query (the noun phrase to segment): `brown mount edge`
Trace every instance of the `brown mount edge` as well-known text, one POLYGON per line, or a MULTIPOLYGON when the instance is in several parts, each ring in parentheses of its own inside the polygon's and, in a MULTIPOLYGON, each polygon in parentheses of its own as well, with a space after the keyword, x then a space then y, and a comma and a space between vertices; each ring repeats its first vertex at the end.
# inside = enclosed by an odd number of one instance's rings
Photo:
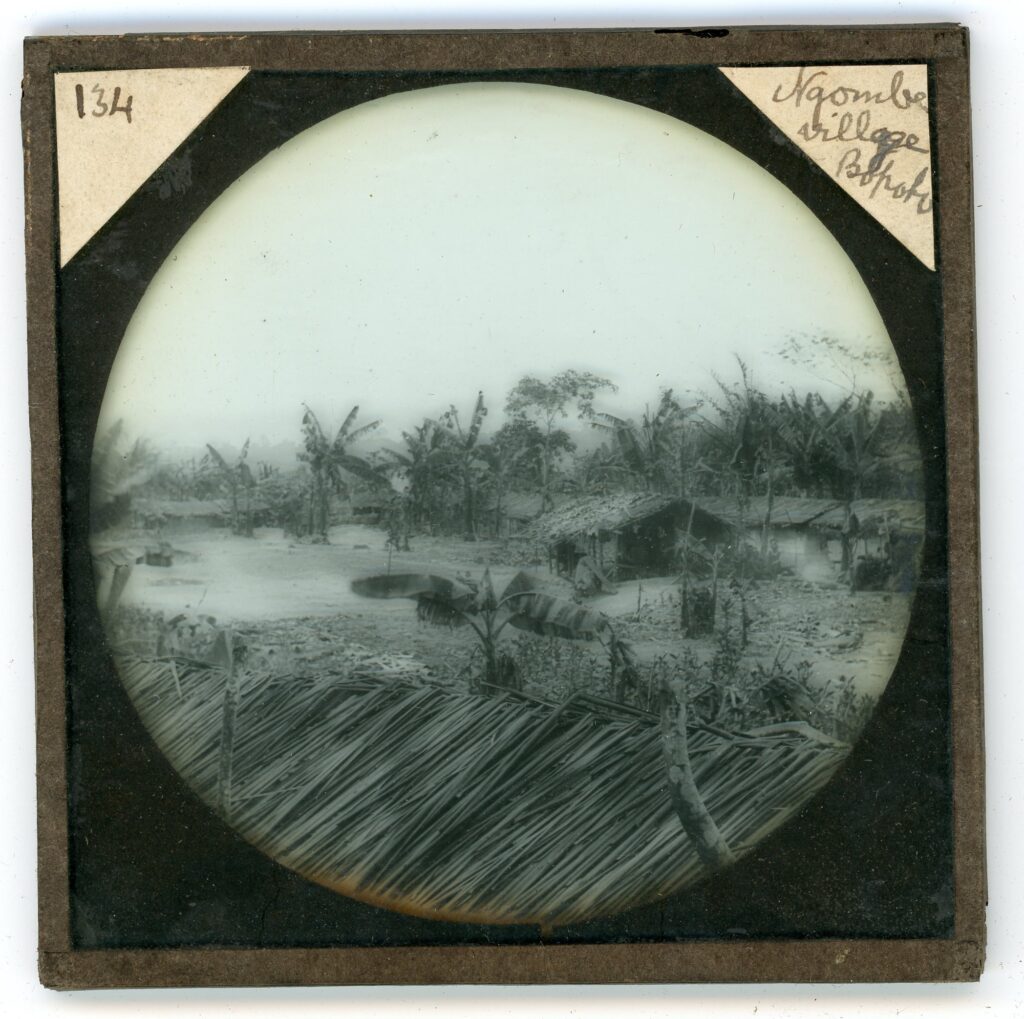
POLYGON ((640 29, 554 30, 515 29, 494 31, 432 30, 380 32, 139 34, 118 36, 36 37, 25 40, 26 50, 43 49, 50 70, 243 65, 256 70, 328 71, 407 70, 495 70, 532 67, 590 67, 701 62, 707 64, 750 62, 756 64, 902 60, 965 56, 966 30, 954 24, 823 28, 773 27, 729 28, 726 36, 706 38, 707 29, 640 29))
POLYGON ((748 983, 794 981, 840 983, 878 981, 880 960, 885 957, 885 981, 898 982, 974 981, 979 977, 983 963, 983 947, 974 941, 798 941, 580 946, 530 946, 309 949, 227 949, 100 951, 42 953, 39 968, 44 984, 54 989, 213 986, 516 984, 615 984, 729 982, 748 983))
POLYGON ((476 984, 542 983, 964 981, 979 979, 985 958, 985 864, 978 512, 978 451, 967 29, 953 24, 811 28, 739 26, 711 39, 698 30, 558 30, 183 34, 27 38, 22 108, 25 157, 29 381, 32 457, 36 673, 40 979, 51 988, 457 983, 476 984), (938 233, 946 343, 948 477, 950 531, 954 808, 955 937, 950 940, 839 940, 705 941, 621 945, 295 949, 74 950, 70 938, 60 460, 57 388, 55 202, 52 73, 65 69, 247 65, 256 70, 453 70, 677 64, 754 64, 877 62, 930 60, 934 71, 936 123, 941 124, 934 172, 941 180, 938 233))

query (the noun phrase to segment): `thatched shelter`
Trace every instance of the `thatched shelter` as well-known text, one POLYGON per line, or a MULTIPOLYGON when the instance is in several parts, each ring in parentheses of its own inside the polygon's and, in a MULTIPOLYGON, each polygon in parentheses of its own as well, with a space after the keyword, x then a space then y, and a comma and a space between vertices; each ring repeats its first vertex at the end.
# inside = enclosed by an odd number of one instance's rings
POLYGON ((230 526, 230 506, 226 501, 211 499, 185 499, 175 500, 164 498, 146 497, 134 499, 132 507, 136 525, 149 530, 158 530, 168 532, 181 532, 230 526))
MULTIPOLYGON (((121 657, 119 675, 156 743, 189 785, 211 806, 222 805, 230 823, 255 846, 314 881, 369 902, 424 916, 475 922, 565 924, 643 904, 674 893, 706 873, 671 804, 656 717, 583 695, 557 706, 507 692, 494 696, 466 693, 425 681, 396 680, 365 671, 310 677, 236 673, 192 662, 121 657), (225 704, 235 703, 228 739, 225 704), (226 768, 223 747, 234 747, 226 768)), ((699 727, 689 729, 690 758, 699 792, 735 856, 741 856, 795 812, 829 780, 849 748, 795 725, 742 734, 699 727)))
MULTIPOLYGON (((771 500, 771 526, 782 529, 842 530, 846 520, 845 503, 838 500, 818 497, 776 496, 771 500)), ((855 500, 851 503, 851 509, 859 519, 862 531, 877 530, 885 521, 902 529, 923 532, 925 519, 925 504, 920 501, 875 498, 855 500)), ((753 496, 741 501, 736 496, 700 496, 696 501, 700 508, 720 519, 743 529, 761 527, 769 508, 768 496, 753 496)))
MULTIPOLYGON (((509 538, 521 535, 545 510, 545 499, 542 493, 536 492, 509 491, 489 500, 483 507, 483 520, 486 530, 493 532, 494 536, 501 538, 509 538)), ((558 496, 555 505, 564 504, 564 497, 558 496)))
MULTIPOLYGON (((842 558, 842 536, 848 520, 846 503, 831 499, 776 495, 770 502, 767 496, 757 496, 741 501, 735 497, 711 496, 698 499, 700 508, 733 527, 741 538, 756 545, 760 543, 767 518, 769 538, 782 565, 804 580, 835 580, 842 558)), ((860 499, 849 504, 853 520, 852 555, 890 560, 896 588, 909 590, 916 575, 916 559, 925 530, 925 507, 922 501, 882 499, 860 499)))
POLYGON ((336 523, 359 523, 374 526, 378 525, 384 517, 395 494, 383 488, 373 489, 365 488, 350 493, 347 498, 340 501, 331 519, 336 523))
POLYGON ((561 574, 572 576, 580 560, 587 555, 608 578, 616 579, 667 574, 674 568, 678 538, 688 530, 695 537, 712 543, 730 541, 734 530, 729 523, 682 499, 662 494, 624 492, 578 498, 540 517, 527 532, 546 546, 551 567, 561 574))

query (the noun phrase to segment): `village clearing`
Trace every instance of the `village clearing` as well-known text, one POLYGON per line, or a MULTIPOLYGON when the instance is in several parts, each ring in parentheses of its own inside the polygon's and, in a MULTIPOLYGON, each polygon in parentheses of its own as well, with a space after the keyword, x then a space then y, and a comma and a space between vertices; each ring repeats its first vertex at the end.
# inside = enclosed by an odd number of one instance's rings
MULTIPOLYGON (((431 675, 458 686, 471 669, 476 640, 469 628, 451 630, 418 622, 414 603, 405 599, 367 601, 353 594, 349 585, 354 578, 384 573, 425 572, 478 579, 488 567, 497 590, 523 569, 554 594, 569 598, 572 588, 541 563, 526 561, 517 542, 416 536, 408 552, 386 550, 381 530, 356 523, 331 527, 329 544, 312 544, 285 537, 279 528, 259 528, 251 539, 222 530, 174 535, 171 566, 135 566, 121 601, 126 608, 161 614, 166 621, 181 613, 214 617, 217 627, 230 627, 252 658, 280 673, 347 670, 354 660, 377 657, 386 671, 431 675)), ((889 592, 851 592, 845 584, 807 581, 784 575, 770 581, 752 582, 747 595, 748 643, 742 654, 742 666, 808 663, 807 682, 815 686, 851 681, 855 692, 877 700, 896 663, 909 618, 912 595, 889 592)), ((687 650, 703 663, 715 652, 715 636, 685 641, 679 630, 678 586, 673 576, 618 582, 615 593, 592 597, 586 604, 610 617, 645 665, 687 650)), ((558 699, 586 686, 587 676, 568 680, 568 688, 555 676, 547 689, 526 688, 530 694, 558 699)), ((718 625, 738 631, 740 607, 724 585, 718 625)), ((542 642, 546 639, 509 631, 502 641, 542 642)), ((594 676, 591 693, 605 695, 604 676, 594 676)))

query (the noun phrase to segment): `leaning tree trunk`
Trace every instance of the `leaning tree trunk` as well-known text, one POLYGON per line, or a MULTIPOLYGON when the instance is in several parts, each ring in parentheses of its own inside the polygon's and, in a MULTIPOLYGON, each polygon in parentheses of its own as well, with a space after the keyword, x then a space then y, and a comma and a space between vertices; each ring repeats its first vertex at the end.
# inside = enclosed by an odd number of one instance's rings
POLYGON ((685 687, 681 678, 677 677, 663 683, 662 697, 661 724, 663 755, 667 770, 669 789, 672 803, 685 832, 693 844, 702 863, 710 870, 717 870, 734 863, 735 857, 707 809, 696 786, 688 753, 687 720, 685 687))

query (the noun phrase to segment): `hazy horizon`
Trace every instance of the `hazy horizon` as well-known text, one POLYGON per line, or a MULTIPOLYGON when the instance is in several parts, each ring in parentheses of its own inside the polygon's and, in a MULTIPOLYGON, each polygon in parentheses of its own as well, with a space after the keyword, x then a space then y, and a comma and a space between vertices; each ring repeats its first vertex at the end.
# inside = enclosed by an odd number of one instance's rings
POLYGON ((738 152, 687 124, 631 104, 568 89, 496 83, 423 89, 378 100, 326 119, 269 155, 233 184, 189 230, 153 279, 128 328, 109 383, 99 428, 123 418, 127 434, 167 438, 186 448, 263 436, 268 443, 298 440, 303 402, 312 406, 328 431, 336 430, 351 406, 361 405, 360 422, 384 419, 380 436, 400 441, 402 431, 455 405, 466 416, 481 389, 490 407, 487 429, 499 428, 506 395, 523 374, 546 378, 568 368, 592 371, 616 381, 620 391, 599 404, 617 415, 638 418, 666 386, 685 400, 714 388, 713 374, 737 380, 736 355, 749 365, 758 386, 768 392, 817 390, 836 398, 849 383, 827 360, 787 359, 778 351, 793 337, 831 336, 866 357, 857 382, 887 400, 899 392, 885 366, 893 351, 880 316, 851 262, 828 231, 790 191, 738 152))
MULTIPOLYGON (((238 435, 215 426, 199 440, 183 442, 166 438, 168 434, 134 430, 127 419, 122 419, 125 441, 143 439, 153 448, 174 460, 203 456, 209 443, 228 458, 238 454, 246 441, 250 442, 250 460, 263 459, 273 466, 281 467, 292 461, 303 446, 301 422, 304 407, 300 405, 294 412, 290 434, 268 435, 265 430, 238 435)), ((404 449, 402 435, 422 423, 423 417, 404 421, 379 419, 368 413, 363 404, 355 403, 330 408, 312 407, 326 433, 333 438, 352 406, 360 407, 353 427, 357 429, 378 420, 380 424, 351 446, 352 451, 364 455, 380 449, 404 449)), ((628 405, 619 393, 600 393, 595 400, 594 410, 637 422, 644 412, 656 410, 660 391, 640 406, 628 405)), ((573 407, 559 425, 568 432, 581 450, 593 448, 608 438, 608 433, 579 418, 573 407)), ((709 386, 688 392, 673 388, 673 393, 684 407, 701 405, 688 420, 714 416, 713 408, 706 401, 707 395, 715 399, 714 381, 709 378, 709 386)), ((481 432, 481 442, 487 442, 510 417, 504 411, 506 393, 493 403, 485 392, 485 405, 488 410, 481 432)), ((467 420, 475 402, 475 393, 457 409, 464 424, 467 420)), ((429 416, 436 420, 450 407, 438 405, 436 412, 429 416)), ((822 388, 812 388, 796 392, 799 397, 822 388)), ((739 381, 738 367, 735 379, 722 381, 739 381)), ((596 373, 610 379, 610 373, 596 373)))

